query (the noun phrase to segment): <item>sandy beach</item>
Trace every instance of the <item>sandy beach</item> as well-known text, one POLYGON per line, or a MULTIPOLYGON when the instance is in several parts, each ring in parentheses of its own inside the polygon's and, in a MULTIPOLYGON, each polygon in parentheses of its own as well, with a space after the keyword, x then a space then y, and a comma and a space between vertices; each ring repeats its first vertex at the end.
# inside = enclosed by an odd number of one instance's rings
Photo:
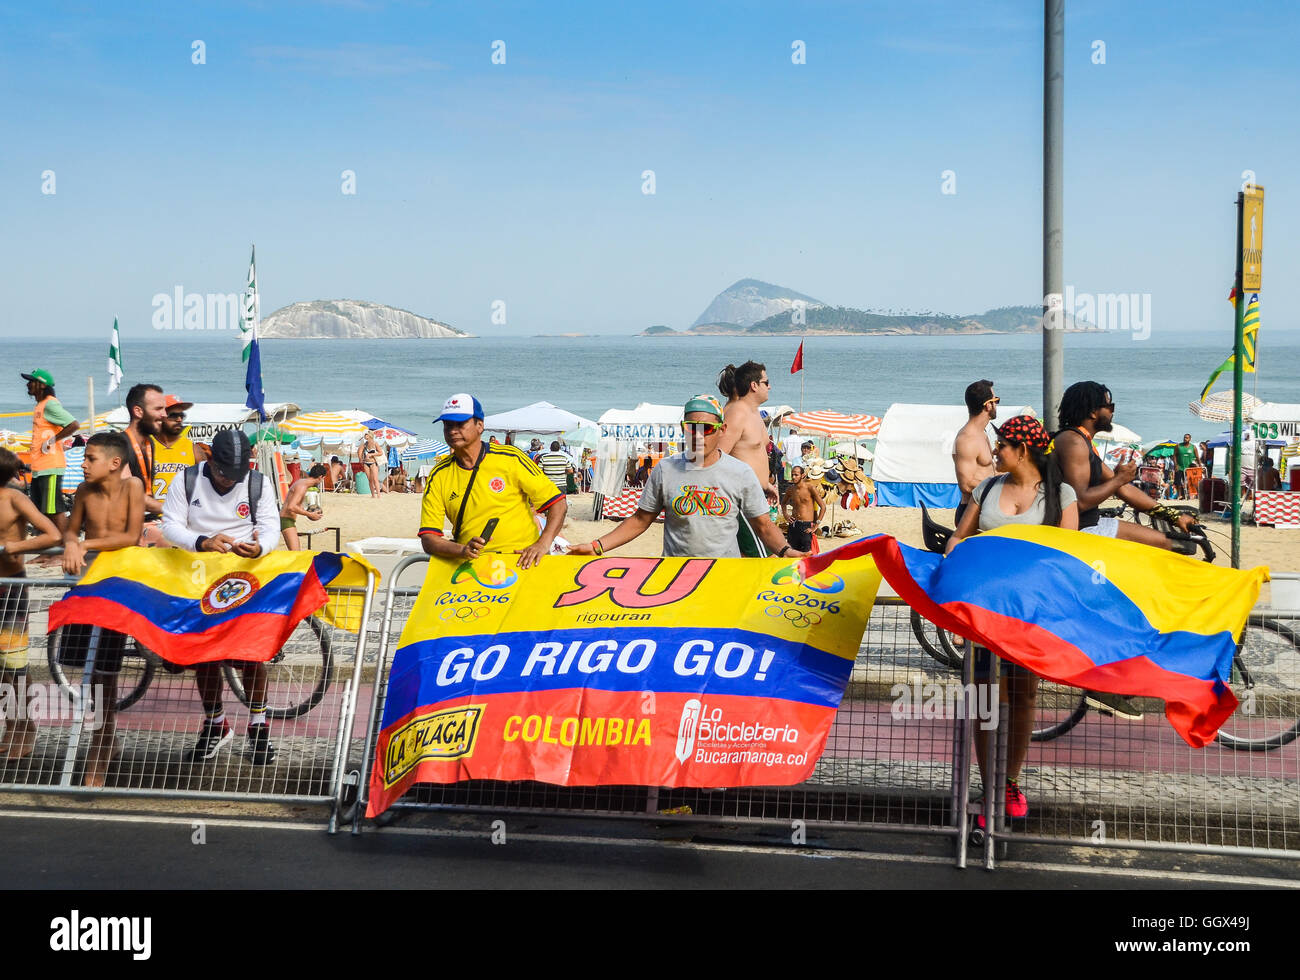
MULTIPOLYGON (((418 531, 421 495, 386 493, 375 499, 348 494, 324 494, 325 517, 320 526, 339 525, 343 543, 369 537, 414 538, 418 531)), ((1241 537, 1242 567, 1266 565, 1274 572, 1300 572, 1300 530, 1282 530, 1244 525, 1241 537)), ((851 520, 862 534, 889 533, 908 545, 922 547, 919 508, 872 507, 852 512, 836 511, 835 520, 851 520)), ((569 513, 561 534, 572 543, 587 542, 611 529, 617 522, 591 519, 592 495, 579 494, 568 497, 569 513)), ((1231 525, 1207 514, 1203 519, 1218 555, 1216 565, 1230 566, 1231 525)), ((662 525, 655 525, 638 539, 618 551, 622 554, 637 556, 658 556, 662 547, 662 525)), ((932 517, 941 522, 952 525, 953 511, 934 511, 932 517)), ((821 539, 824 550, 847 539, 821 539)), ((300 518, 299 527, 305 529, 310 523, 300 518)), ((334 536, 330 533, 326 547, 331 547, 334 536)), ((327 539, 319 537, 318 545, 327 539)))

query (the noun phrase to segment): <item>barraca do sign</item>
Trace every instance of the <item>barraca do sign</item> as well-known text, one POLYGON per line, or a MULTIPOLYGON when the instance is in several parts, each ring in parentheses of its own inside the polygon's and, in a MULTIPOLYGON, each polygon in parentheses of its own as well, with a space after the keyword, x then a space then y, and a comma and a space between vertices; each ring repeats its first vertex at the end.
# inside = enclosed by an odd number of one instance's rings
POLYGON ((499 589, 500 601, 478 604, 471 618, 441 615, 458 594, 472 591, 500 556, 480 557, 471 576, 450 562, 433 560, 393 661, 384 716, 370 780, 370 814, 378 814, 415 782, 453 782, 464 779, 537 780, 566 785, 634 784, 672 786, 782 785, 803 781, 816 765, 847 682, 881 577, 869 557, 848 560, 806 582, 786 560, 550 557, 499 589))

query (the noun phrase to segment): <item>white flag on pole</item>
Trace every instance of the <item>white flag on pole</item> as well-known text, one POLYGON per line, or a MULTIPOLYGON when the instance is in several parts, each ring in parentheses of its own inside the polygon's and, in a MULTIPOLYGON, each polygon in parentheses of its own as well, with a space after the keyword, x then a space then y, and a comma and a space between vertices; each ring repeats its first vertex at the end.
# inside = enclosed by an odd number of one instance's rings
POLYGON ((120 384, 123 377, 118 321, 115 316, 112 330, 108 360, 108 373, 109 379, 108 394, 112 394, 120 384))
POLYGON ((250 356, 252 342, 256 335, 260 320, 260 298, 257 291, 255 265, 255 245, 251 254, 247 285, 241 308, 240 325, 242 344, 242 362, 247 363, 250 356))

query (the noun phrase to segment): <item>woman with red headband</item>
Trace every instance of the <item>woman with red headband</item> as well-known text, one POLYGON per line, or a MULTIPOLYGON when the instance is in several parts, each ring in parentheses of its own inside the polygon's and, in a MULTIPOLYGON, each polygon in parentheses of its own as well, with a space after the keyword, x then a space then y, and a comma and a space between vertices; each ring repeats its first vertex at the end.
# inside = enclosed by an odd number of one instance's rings
MULTIPOLYGON (((1078 531, 1078 509, 1075 491, 1061 476, 1049 453, 1051 438, 1042 425, 1031 416, 1015 416, 998 429, 998 441, 994 456, 997 473, 978 484, 957 528, 947 546, 948 553, 967 536, 1007 525, 1049 525, 1078 531)), ((1001 695, 1009 710, 1006 802, 1008 817, 1019 819, 1028 815, 1028 803, 1017 782, 1028 750, 1034 717, 1038 677, 1023 668, 1003 660, 1001 695)), ((974 674, 977 683, 988 683, 991 655, 986 648, 975 646, 974 674)), ((975 741, 982 778, 986 770, 986 740, 978 736, 975 741)), ((976 822, 983 827, 982 815, 976 822)))

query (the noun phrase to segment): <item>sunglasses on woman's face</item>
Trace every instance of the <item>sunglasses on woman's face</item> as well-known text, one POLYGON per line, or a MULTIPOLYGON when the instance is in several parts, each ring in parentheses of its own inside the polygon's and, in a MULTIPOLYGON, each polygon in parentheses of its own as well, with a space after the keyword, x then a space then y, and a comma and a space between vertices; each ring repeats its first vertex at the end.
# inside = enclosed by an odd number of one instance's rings
POLYGON ((684 433, 693 429, 699 434, 706 436, 711 436, 721 428, 722 423, 714 423, 698 421, 685 421, 681 423, 684 433))

